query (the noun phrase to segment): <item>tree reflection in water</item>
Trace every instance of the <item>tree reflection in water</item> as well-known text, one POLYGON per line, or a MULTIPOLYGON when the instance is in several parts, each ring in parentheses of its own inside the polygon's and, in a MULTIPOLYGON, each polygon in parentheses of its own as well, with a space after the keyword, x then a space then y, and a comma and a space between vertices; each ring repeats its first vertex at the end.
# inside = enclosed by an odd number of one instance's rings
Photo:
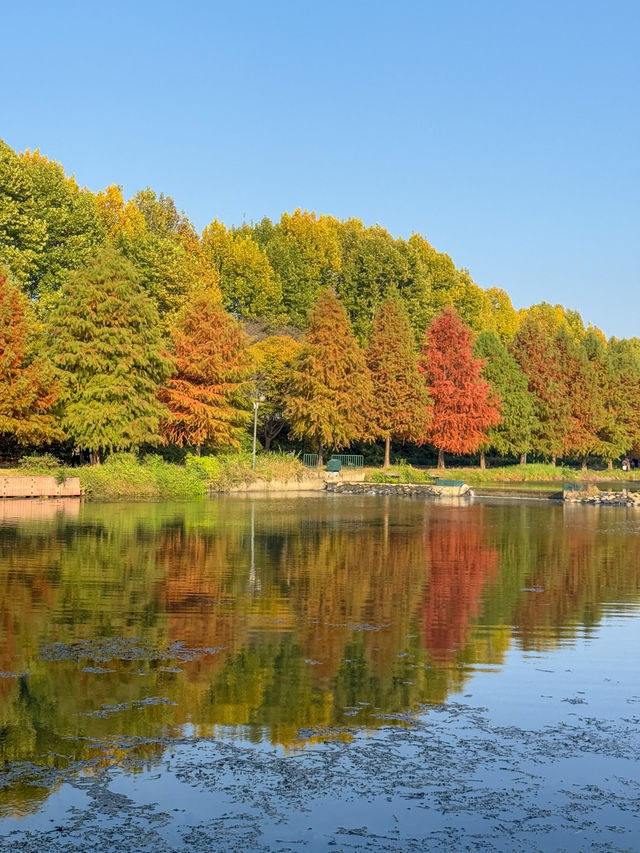
MULTIPOLYGON (((386 715, 442 701, 463 685, 473 663, 500 663, 511 642, 539 650, 570 641, 578 626, 597 623, 607 602, 637 600, 640 584, 638 549, 628 547, 632 521, 620 515, 615 525, 595 509, 539 503, 451 506, 386 498, 322 498, 303 499, 226 499, 188 504, 80 505, 44 506, 40 518, 31 502, 22 517, 17 508, 0 521, 0 757, 5 767, 13 761, 60 764, 92 755, 88 737, 109 743, 119 735, 153 738, 178 735, 188 723, 196 735, 236 734, 298 749, 318 731, 324 737, 348 737, 352 727, 387 724, 386 715), (56 643, 54 653, 41 650, 56 643)), ((15 805, 41 796, 17 786, 4 796, 15 805)), ((118 748, 104 748, 104 762, 118 762, 118 748)))

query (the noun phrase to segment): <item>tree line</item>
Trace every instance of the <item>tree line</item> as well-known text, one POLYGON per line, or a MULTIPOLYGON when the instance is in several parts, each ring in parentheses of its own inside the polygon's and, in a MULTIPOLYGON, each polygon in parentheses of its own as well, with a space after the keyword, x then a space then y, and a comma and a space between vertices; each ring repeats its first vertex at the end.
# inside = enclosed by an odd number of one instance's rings
POLYGON ((148 188, 127 201, 117 185, 96 193, 80 187, 61 165, 34 151, 18 154, 0 141, 0 452, 5 457, 52 445, 67 456, 74 449, 96 462, 110 451, 162 446, 214 450, 244 447, 247 443, 251 398, 260 399, 260 434, 266 450, 279 440, 325 454, 364 441, 383 444, 385 465, 389 463, 392 443, 433 447, 442 466, 445 454, 494 453, 523 460, 527 453, 546 460, 599 458, 610 464, 640 444, 640 339, 607 339, 594 325, 586 328, 577 312, 544 303, 517 312, 503 289, 483 289, 419 234, 398 240, 381 227, 300 211, 230 229, 216 219, 200 234, 169 197, 148 188))

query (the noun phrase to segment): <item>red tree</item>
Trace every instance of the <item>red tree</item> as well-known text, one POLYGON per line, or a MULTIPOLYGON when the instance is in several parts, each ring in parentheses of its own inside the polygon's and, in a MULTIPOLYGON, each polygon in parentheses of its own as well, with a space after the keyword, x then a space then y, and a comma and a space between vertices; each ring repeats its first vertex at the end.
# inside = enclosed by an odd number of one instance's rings
POLYGON ((456 454, 473 453, 487 440, 486 429, 497 425, 500 419, 500 401, 492 394, 491 385, 480 375, 486 361, 473 357, 473 335, 470 329, 462 322, 453 308, 447 307, 443 313, 434 319, 425 334, 425 341, 419 362, 419 368, 424 375, 433 406, 433 417, 424 437, 438 449, 438 468, 444 467, 444 450, 456 454))

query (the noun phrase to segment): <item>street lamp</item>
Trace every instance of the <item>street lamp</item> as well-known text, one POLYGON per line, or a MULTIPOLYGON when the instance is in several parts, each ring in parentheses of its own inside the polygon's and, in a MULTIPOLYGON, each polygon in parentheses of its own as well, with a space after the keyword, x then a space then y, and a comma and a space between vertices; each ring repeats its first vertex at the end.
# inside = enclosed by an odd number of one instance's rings
POLYGON ((255 469, 256 457, 257 428, 258 412, 259 404, 265 400, 264 395, 260 395, 253 398, 254 418, 253 441, 252 464, 252 469, 255 469))

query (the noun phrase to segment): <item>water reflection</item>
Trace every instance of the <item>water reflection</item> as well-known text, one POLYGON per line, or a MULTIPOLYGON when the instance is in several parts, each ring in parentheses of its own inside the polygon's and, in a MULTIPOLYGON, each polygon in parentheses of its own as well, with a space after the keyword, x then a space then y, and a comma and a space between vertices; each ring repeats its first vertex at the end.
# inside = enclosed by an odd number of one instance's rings
MULTIPOLYGON (((348 737, 353 727, 379 725, 421 703, 442 703, 469 678, 471 664, 500 664, 510 644, 538 650, 569 642, 579 626, 596 626, 605 608, 638 602, 640 590, 639 523, 628 512, 542 503, 444 505, 399 500, 323 497, 292 500, 222 500, 189 504, 103 505, 70 503, 4 502, 0 532, 0 759, 5 770, 21 760, 58 768, 93 755, 99 743, 106 764, 120 761, 117 736, 172 737, 190 727, 198 736, 222 732, 300 749, 312 738, 348 737)), ((3 788, 3 799, 17 809, 33 807, 48 791, 19 784, 3 788)), ((162 748, 145 746, 151 756, 162 748)))

